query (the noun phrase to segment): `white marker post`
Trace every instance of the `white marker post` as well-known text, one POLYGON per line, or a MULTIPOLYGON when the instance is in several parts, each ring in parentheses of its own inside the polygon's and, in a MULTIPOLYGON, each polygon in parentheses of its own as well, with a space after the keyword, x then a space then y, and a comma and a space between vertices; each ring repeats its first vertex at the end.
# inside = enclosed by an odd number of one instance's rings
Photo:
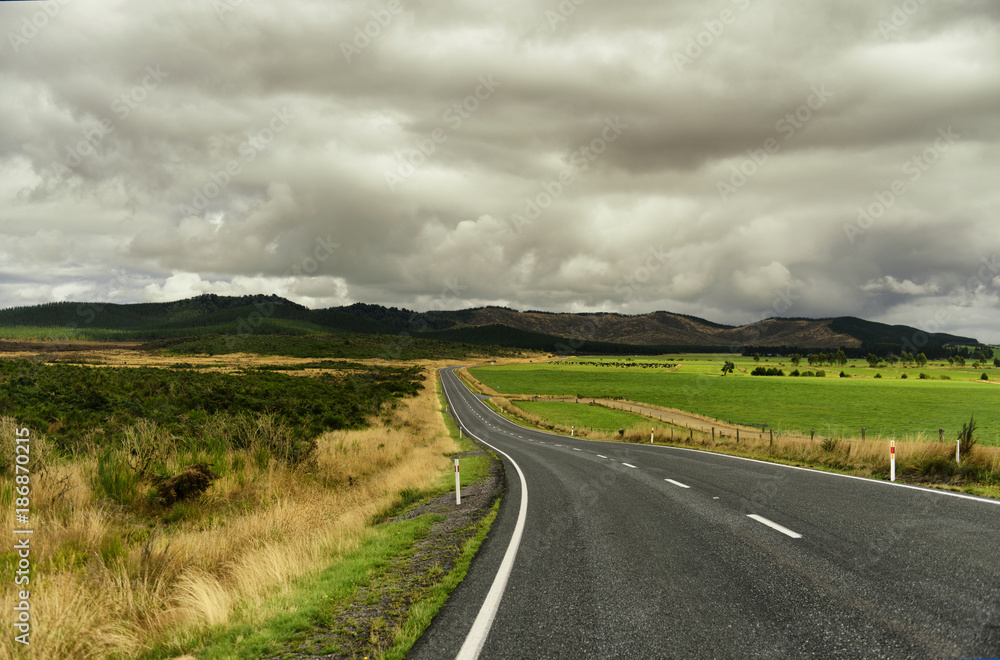
POLYGON ((654 429, 651 429, 650 442, 652 445, 654 441, 654 429))
POLYGON ((893 483, 895 480, 895 441, 891 439, 890 444, 891 464, 890 479, 893 483))
POLYGON ((460 477, 460 473, 459 460, 457 457, 455 460, 455 475, 456 497, 456 506, 461 504, 460 477))
POLYGON ((575 426, 571 426, 571 437, 575 437, 575 426))

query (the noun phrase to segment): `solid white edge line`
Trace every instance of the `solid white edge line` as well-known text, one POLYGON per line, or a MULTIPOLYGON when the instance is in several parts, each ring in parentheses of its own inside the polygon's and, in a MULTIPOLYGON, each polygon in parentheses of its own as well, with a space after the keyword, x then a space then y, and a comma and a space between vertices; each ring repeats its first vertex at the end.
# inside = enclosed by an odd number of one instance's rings
MULTIPOLYGON (((479 655, 485 643, 495 617, 514 563, 525 524, 527 510, 528 492, 523 472, 517 463, 506 453, 478 438, 469 432, 470 436, 507 458, 514 466, 519 476, 521 488, 521 498, 518 517, 512 537, 492 585, 468 634, 455 660, 475 660, 479 655)), ((457 416, 458 414, 446 390, 442 378, 442 386, 452 412, 457 416)))
POLYGON ((675 480, 671 479, 666 479, 664 480, 672 484, 681 488, 689 489, 691 487, 675 480))
MULTIPOLYGON (((824 471, 818 469, 795 466, 720 453, 712 452, 690 448, 665 445, 639 445, 643 448, 654 448, 658 450, 673 450, 684 451, 716 457, 747 461, 766 465, 797 470, 813 474, 845 478, 875 484, 913 490, 925 493, 946 496, 988 504, 1000 506, 1000 500, 992 499, 944 490, 929 488, 894 482, 824 471)), ((569 437, 523 426, 502 418, 515 426, 534 432, 561 438, 569 437)), ((580 442, 597 443, 602 441, 578 438, 580 442)), ((486 410, 496 415, 488 406, 486 410)))
POLYGON ((637 469, 637 466, 627 463, 622 462, 621 465, 626 466, 630 468, 637 469))
POLYGON ((768 519, 756 514, 748 514, 747 517, 752 519, 786 535, 794 539, 802 538, 802 535, 768 519))

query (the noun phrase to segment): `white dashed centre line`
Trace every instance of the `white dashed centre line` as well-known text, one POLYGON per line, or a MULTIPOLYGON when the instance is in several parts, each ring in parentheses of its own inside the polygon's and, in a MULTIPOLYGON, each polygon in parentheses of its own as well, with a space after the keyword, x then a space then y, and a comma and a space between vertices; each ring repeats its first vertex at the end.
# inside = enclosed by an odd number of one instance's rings
POLYGON ((583 451, 577 448, 573 448, 574 451, 583 451))
POLYGON ((691 487, 680 482, 676 481, 672 479, 666 479, 664 480, 672 484, 681 488, 688 489, 691 487))
POLYGON ((748 514, 748 517, 752 519, 776 530, 794 539, 802 538, 802 535, 774 522, 756 514, 748 514))
POLYGON ((596 455, 599 457, 605 459, 609 458, 608 457, 603 455, 596 455))
POLYGON ((632 465, 627 463, 622 463, 620 464, 630 468, 637 469, 637 466, 632 465))

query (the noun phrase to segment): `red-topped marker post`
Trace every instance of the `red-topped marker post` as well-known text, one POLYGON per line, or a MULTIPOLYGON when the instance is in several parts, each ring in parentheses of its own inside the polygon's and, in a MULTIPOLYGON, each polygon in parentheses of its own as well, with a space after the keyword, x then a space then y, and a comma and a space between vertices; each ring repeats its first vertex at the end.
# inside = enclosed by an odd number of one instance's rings
POLYGON ((890 444, 890 456, 891 460, 890 475, 890 479, 893 483, 895 480, 895 469, 896 465, 895 450, 895 441, 891 439, 890 444))

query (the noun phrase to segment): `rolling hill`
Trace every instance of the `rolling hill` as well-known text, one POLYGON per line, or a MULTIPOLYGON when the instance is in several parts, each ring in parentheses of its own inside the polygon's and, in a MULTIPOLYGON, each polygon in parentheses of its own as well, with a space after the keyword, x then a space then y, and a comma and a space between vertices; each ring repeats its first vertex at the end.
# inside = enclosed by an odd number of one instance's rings
POLYGON ((977 339, 940 333, 927 335, 912 327, 881 324, 853 317, 818 319, 796 318, 773 318, 742 326, 725 325, 690 316, 661 311, 638 315, 610 313, 560 313, 516 310, 495 306, 452 311, 416 312, 399 308, 359 303, 348 306, 314 310, 274 295, 230 297, 208 294, 169 303, 106 304, 64 302, 0 310, 0 328, 10 337, 17 328, 72 328, 81 338, 98 339, 143 340, 214 334, 271 334, 298 335, 344 333, 395 335, 405 334, 444 341, 523 348, 551 352, 648 353, 675 351, 763 350, 802 351, 842 348, 854 354, 920 349, 940 353, 962 346, 981 346, 977 339))

